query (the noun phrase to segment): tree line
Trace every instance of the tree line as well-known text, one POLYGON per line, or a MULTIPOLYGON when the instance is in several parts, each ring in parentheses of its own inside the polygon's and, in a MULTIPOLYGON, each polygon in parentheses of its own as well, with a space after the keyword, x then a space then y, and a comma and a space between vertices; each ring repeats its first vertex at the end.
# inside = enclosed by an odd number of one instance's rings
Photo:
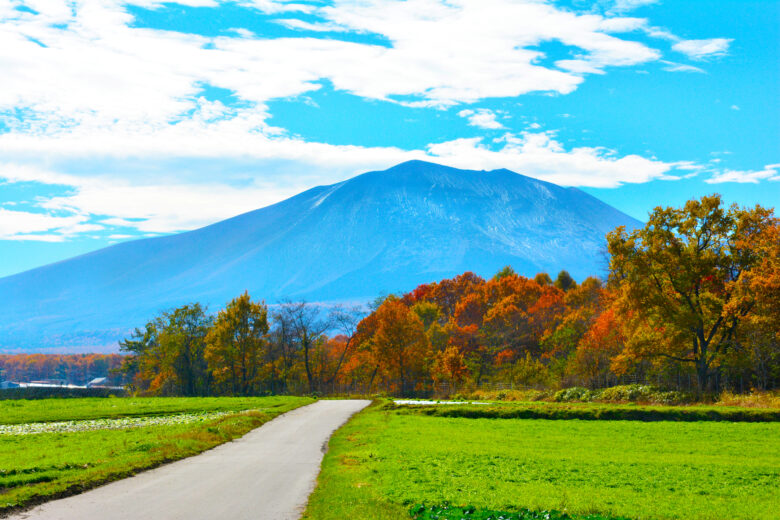
POLYGON ((705 391, 777 388, 780 379, 780 233, 772 209, 725 207, 717 195, 689 201, 683 208, 656 208, 643 228, 629 231, 621 227, 608 234, 609 273, 605 281, 592 276, 578 283, 564 270, 554 280, 545 272, 528 279, 507 267, 488 280, 469 272, 452 278, 421 285, 406 294, 379 298, 365 309, 327 308, 304 302, 285 302, 271 308, 243 293, 213 316, 197 302, 162 313, 119 344, 127 356, 122 369, 138 391, 159 395, 194 395, 333 392, 340 388, 405 395, 430 393, 436 388, 463 389, 494 383, 523 387, 609 386, 628 381, 649 381, 668 388, 705 391))
POLYGON ((39 381, 65 381, 69 383, 83 385, 95 378, 107 377, 107 385, 120 385, 125 383, 119 370, 125 357, 118 354, 6 354, 0 356, 0 380, 4 380, 20 382, 39 381))
POLYGON ((201 304, 196 303, 163 312, 120 343, 120 350, 128 355, 121 369, 130 380, 132 389, 151 395, 255 395, 263 393, 319 393, 332 391, 349 354, 352 337, 360 320, 366 314, 358 308, 335 306, 327 308, 305 302, 283 302, 272 310, 262 301, 253 301, 246 291, 231 301, 215 315, 211 315, 201 304))

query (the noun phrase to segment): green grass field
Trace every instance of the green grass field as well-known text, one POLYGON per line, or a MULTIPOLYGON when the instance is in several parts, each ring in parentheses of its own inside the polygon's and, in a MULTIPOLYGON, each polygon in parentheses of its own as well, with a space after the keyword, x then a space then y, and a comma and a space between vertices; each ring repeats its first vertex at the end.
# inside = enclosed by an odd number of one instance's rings
POLYGON ((315 520, 355 518, 383 520, 409 518, 408 508, 418 503, 472 505, 480 509, 512 511, 525 507, 535 510, 556 509, 575 514, 594 514, 642 519, 777 519, 780 508, 780 423, 590 420, 496 419, 434 416, 375 406, 356 416, 332 438, 318 483, 304 518, 315 520))
POLYGON ((314 401, 308 398, 292 397, 266 397, 262 398, 151 398, 55 399, 36 401, 0 401, 0 424, 19 424, 25 422, 118 418, 138 416, 145 417, 207 411, 236 412, 247 410, 253 411, 225 415, 216 419, 185 424, 160 425, 122 429, 108 429, 67 433, 46 433, 26 435, 0 435, 0 512, 33 504, 56 497, 76 493, 105 482, 129 476, 140 470, 196 454, 242 435, 280 414, 314 401))

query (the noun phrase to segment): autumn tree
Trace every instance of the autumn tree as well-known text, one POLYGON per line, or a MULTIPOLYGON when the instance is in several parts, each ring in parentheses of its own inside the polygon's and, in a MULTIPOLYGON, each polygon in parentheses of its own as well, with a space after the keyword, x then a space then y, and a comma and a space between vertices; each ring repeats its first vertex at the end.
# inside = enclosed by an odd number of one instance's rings
POLYGON ((754 268, 745 272, 741 278, 733 284, 736 295, 736 303, 731 306, 753 305, 753 311, 747 316, 738 336, 740 359, 749 366, 752 372, 753 384, 758 388, 765 389, 769 387, 772 380, 780 379, 780 224, 775 219, 771 224, 751 237, 752 243, 744 245, 754 248, 760 260, 754 268))
POLYGON ((574 361, 575 371, 588 382, 590 387, 608 386, 610 376, 614 377, 611 370, 613 361, 620 352, 625 344, 625 339, 622 325, 615 310, 610 308, 598 315, 578 344, 574 361))
POLYGON ((277 314, 279 320, 285 323, 302 354, 309 392, 313 393, 322 383, 321 379, 315 376, 312 365, 312 350, 325 340, 322 336, 331 326, 331 322, 319 307, 303 301, 295 302, 286 301, 281 305, 277 314))
POLYGON ((260 378, 260 370, 267 345, 269 328, 266 305, 261 302, 253 302, 247 291, 245 293, 229 302, 225 308, 219 312, 206 338, 206 359, 215 379, 223 384, 233 395, 250 395, 256 392, 260 378))
POLYGON ((419 375, 422 371, 425 358, 428 348, 428 341, 423 324, 420 318, 397 298, 389 297, 376 311, 376 326, 372 341, 374 356, 380 366, 390 378, 399 382, 401 395, 406 395, 411 389, 410 384, 414 376, 419 375))
POLYGON ((331 310, 329 314, 328 321, 330 325, 340 332, 343 339, 340 343, 336 343, 334 348, 337 352, 336 356, 336 361, 331 373, 325 381, 325 385, 332 385, 338 377, 344 364, 354 352, 356 348, 356 343, 355 338, 357 334, 357 326, 366 314, 360 306, 347 307, 342 305, 336 305, 331 310))
POLYGON ((651 333, 662 334, 664 341, 639 341, 632 354, 639 356, 660 356, 695 366, 700 390, 708 388, 713 367, 718 365, 726 352, 736 345, 738 326, 755 309, 755 301, 742 296, 738 288, 744 275, 761 264, 766 254, 753 247, 756 237, 775 223, 772 212, 759 206, 749 209, 733 206, 724 209, 719 194, 687 202, 683 208, 658 207, 653 211, 644 227, 630 232, 621 227, 607 235, 610 263, 610 281, 618 292, 620 308, 624 314, 642 322, 651 333))
POLYGON ((462 355, 457 347, 452 346, 436 354, 434 363, 431 372, 434 381, 441 382, 446 382, 454 386, 461 384, 469 372, 462 355))

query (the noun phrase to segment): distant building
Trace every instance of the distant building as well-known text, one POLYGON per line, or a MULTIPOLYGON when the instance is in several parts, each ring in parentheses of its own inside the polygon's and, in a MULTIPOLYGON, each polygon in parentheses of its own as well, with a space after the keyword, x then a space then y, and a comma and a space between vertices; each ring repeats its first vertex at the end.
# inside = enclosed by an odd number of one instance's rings
POLYGON ((106 386, 107 378, 105 377, 99 377, 93 379, 86 384, 86 387, 89 388, 105 387, 106 386))

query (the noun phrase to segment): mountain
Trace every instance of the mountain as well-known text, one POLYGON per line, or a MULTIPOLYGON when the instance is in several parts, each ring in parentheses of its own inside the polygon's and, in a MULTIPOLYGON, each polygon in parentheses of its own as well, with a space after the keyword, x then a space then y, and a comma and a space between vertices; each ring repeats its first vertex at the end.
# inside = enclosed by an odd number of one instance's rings
POLYGON ((469 171, 413 160, 383 171, 370 172, 333 185, 316 187, 284 201, 190 232, 122 243, 71 259, 0 279, 0 351, 72 350, 115 350, 117 340, 160 310, 196 300, 217 309, 247 288, 252 296, 273 303, 283 298, 313 301, 365 301, 383 293, 407 291, 421 283, 433 281, 469 270, 488 277, 507 264, 525 276, 566 269, 577 279, 606 273, 605 234, 619 225, 635 228, 639 222, 578 189, 561 187, 505 170, 469 171))

